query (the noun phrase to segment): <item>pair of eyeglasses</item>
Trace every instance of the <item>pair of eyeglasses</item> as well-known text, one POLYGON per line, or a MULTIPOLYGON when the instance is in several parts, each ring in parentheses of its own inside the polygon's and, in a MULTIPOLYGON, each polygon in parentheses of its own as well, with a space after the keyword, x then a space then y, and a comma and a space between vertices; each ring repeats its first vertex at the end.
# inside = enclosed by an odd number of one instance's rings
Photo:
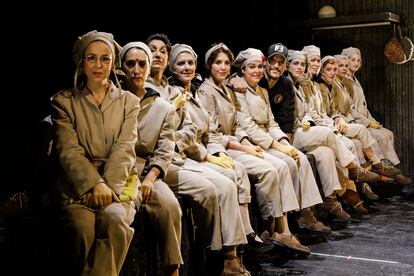
POLYGON ((105 55, 98 57, 95 55, 89 55, 85 57, 84 56, 84 60, 89 63, 94 64, 98 62, 98 59, 101 63, 102 64, 110 64, 112 60, 112 58, 106 55, 105 55))

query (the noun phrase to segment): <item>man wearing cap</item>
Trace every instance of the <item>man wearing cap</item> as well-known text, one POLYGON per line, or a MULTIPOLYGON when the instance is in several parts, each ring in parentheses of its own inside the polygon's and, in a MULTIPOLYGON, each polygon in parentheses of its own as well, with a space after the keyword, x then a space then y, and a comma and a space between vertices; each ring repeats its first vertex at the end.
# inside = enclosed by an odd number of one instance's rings
POLYGON ((266 54, 267 60, 265 64, 265 72, 264 77, 259 83, 260 86, 267 89, 269 93, 271 108, 276 121, 284 132, 291 138, 293 132, 294 124, 295 100, 295 96, 292 83, 283 73, 285 72, 288 53, 288 49, 281 43, 276 43, 269 47, 266 54))
MULTIPOLYGON (((281 43, 271 44, 267 51, 267 61, 265 64, 265 76, 259 83, 260 86, 265 88, 269 91, 270 104, 275 120, 289 137, 292 143, 293 134, 295 131, 295 117, 299 106, 296 103, 295 89, 291 78, 283 74, 287 67, 288 49, 281 43)), ((317 223, 311 211, 307 208, 301 210, 302 215, 298 220, 299 224, 312 230, 322 231, 326 232, 330 230, 321 223, 317 223)), ((326 151, 321 149, 315 150, 314 154, 318 161, 318 163, 327 163, 326 154, 318 154, 326 151), (320 162, 320 159, 325 159, 325 162, 320 162)))

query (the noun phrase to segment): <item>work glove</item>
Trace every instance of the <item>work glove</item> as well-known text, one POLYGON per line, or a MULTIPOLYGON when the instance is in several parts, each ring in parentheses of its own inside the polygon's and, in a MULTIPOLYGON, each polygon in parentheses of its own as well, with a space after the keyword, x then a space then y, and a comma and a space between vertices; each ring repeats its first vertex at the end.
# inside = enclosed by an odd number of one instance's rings
POLYGON ((136 173, 128 177, 126 184, 123 188, 120 195, 119 196, 119 200, 122 201, 135 201, 137 198, 138 189, 136 188, 138 187, 137 182, 138 181, 136 173))
POLYGON ((310 126, 310 122, 306 121, 302 123, 301 122, 301 127, 304 132, 308 131, 309 130, 311 125, 310 126))
POLYGON ((180 109, 180 108, 184 107, 185 104, 187 100, 186 99, 186 95, 183 93, 179 93, 173 100, 172 104, 173 104, 176 110, 180 109))
POLYGON ((368 126, 370 128, 376 129, 380 129, 381 128, 381 124, 380 124, 377 122, 370 122, 368 126))
POLYGON ((215 156, 208 154, 207 157, 207 161, 209 162, 225 168, 233 168, 234 163, 232 159, 226 155, 222 156, 215 156))
POLYGON ((261 147, 260 146, 256 146, 250 145, 252 146, 245 146, 245 152, 257 157, 262 158, 263 158, 263 151, 261 147))

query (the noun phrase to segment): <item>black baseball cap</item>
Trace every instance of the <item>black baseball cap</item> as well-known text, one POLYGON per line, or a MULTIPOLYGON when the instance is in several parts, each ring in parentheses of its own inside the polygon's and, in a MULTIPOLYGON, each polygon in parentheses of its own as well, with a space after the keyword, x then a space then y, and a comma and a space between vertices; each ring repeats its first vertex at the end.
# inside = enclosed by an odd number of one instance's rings
POLYGON ((273 57, 273 56, 277 54, 282 55, 286 60, 288 55, 288 51, 287 47, 280 43, 275 43, 277 44, 272 44, 268 49, 266 53, 266 56, 268 60, 273 57))

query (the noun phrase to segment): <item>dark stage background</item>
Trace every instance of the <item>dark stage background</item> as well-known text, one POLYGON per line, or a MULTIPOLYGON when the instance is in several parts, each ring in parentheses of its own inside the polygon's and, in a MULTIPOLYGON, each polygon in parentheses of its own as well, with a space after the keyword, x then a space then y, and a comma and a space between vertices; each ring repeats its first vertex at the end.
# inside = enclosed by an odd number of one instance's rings
POLYGON ((364 65, 358 74, 364 87, 370 109, 385 118, 385 125, 395 133, 398 153, 403 163, 401 167, 406 174, 414 174, 413 142, 414 122, 412 110, 414 103, 414 61, 401 65, 390 64, 381 52, 391 33, 391 27, 375 27, 314 33, 303 23, 305 19, 316 18, 319 7, 328 3, 336 8, 337 16, 366 14, 389 11, 396 13, 403 17, 410 37, 414 40, 414 2, 410 0, 307 0, 275 1, 252 1, 248 4, 241 1, 211 1, 193 2, 171 1, 167 3, 145 1, 115 2, 111 5, 103 4, 60 3, 46 7, 39 3, 21 5, 12 3, 13 8, 2 11, 3 17, 7 13, 9 20, 1 19, 2 28, 3 70, 3 93, 6 99, 2 109, 6 127, 2 132, 5 161, 7 163, 5 176, 2 181, 2 198, 12 192, 26 187, 32 180, 36 160, 34 156, 37 138, 37 125, 49 112, 49 98, 60 89, 71 87, 74 69, 71 59, 72 46, 77 36, 94 29, 113 33, 121 46, 130 41, 145 40, 151 33, 165 32, 173 43, 186 43, 191 45, 199 55, 198 69, 202 72, 204 53, 211 43, 223 41, 232 49, 235 55, 250 46, 264 50, 271 44, 282 41, 290 49, 301 49, 303 45, 315 44, 321 47, 322 55, 339 53, 342 48, 353 46, 362 49, 364 65))

